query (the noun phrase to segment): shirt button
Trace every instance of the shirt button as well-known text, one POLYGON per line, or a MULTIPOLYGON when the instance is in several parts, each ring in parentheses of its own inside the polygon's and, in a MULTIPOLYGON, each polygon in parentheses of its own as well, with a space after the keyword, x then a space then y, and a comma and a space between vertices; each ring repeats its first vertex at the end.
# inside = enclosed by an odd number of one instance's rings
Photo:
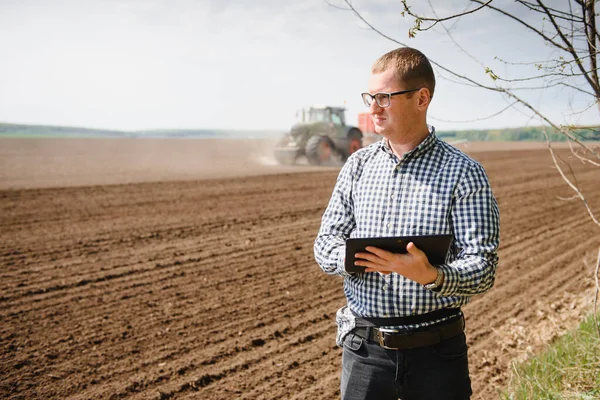
POLYGON ((382 289, 385 291, 388 289, 388 285, 383 285, 382 289))
POLYGON ((395 197, 395 194, 393 194, 389 197, 392 199, 396 198, 395 197))
POLYGON ((391 228, 392 224, 391 226, 391 223, 388 223, 387 226, 387 228, 391 228))

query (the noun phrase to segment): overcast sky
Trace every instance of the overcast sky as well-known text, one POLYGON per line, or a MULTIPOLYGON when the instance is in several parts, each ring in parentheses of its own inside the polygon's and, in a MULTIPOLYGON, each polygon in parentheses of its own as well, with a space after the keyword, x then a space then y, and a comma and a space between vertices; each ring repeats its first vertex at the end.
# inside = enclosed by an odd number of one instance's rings
MULTIPOLYGON (((346 105, 348 122, 356 124, 357 113, 365 111, 359 94, 366 89, 371 64, 380 55, 399 46, 368 29, 352 12, 340 10, 319 0, 0 0, 0 122, 63 125, 130 130, 168 128, 286 129, 293 123, 297 109, 310 104, 346 105)), ((494 84, 484 73, 484 66, 491 66, 498 75, 517 77, 524 67, 509 67, 494 59, 496 55, 510 62, 540 61, 548 58, 552 51, 541 40, 510 20, 492 11, 484 11, 447 23, 455 40, 481 61, 483 66, 473 61, 458 49, 441 27, 418 34, 414 40, 406 35, 413 19, 399 15, 402 9, 400 0, 354 0, 353 4, 362 15, 386 34, 422 51, 432 60, 486 84, 494 84)), ((443 122, 472 120, 492 115, 512 102, 498 94, 453 83, 442 77, 437 69, 437 89, 429 114, 431 123, 441 130, 454 129, 500 128, 539 124, 520 110, 510 109, 494 118, 470 123, 443 122)), ((581 114, 572 114, 589 106, 589 100, 567 89, 549 91, 519 91, 521 95, 559 122, 597 124, 599 119, 597 106, 581 114)), ((470 2, 462 0, 431 0, 438 14, 464 10, 470 2)), ((412 0, 416 10, 431 13, 427 2, 412 0)), ((537 13, 529 12, 520 16, 533 22, 541 20, 537 13)), ((328 0, 332 5, 345 7, 343 0, 328 0)), ((498 0, 497 4, 513 4, 512 0, 498 0)), ((562 0, 549 2, 562 5, 562 0)))

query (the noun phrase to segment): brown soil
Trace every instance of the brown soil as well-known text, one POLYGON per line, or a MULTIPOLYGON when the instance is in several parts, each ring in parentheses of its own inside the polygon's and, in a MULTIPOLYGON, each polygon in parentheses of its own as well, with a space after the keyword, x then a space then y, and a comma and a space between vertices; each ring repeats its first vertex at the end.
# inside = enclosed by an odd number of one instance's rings
MULTIPOLYGON (((340 279, 323 274, 313 259, 312 244, 337 175, 337 169, 282 174, 280 167, 257 166, 228 156, 224 165, 210 159, 214 174, 181 176, 168 166, 192 165, 191 172, 201 168, 192 144, 168 142, 152 156, 165 169, 158 182, 146 182, 154 176, 142 170, 135 183, 113 185, 134 174, 131 158, 117 155, 105 161, 108 170, 122 173, 102 178, 100 165, 86 165, 105 143, 79 153, 51 144, 65 153, 53 161, 44 141, 2 143, 2 187, 0 204, 0 398, 19 399, 174 399, 191 398, 214 399, 337 399, 341 351, 334 346, 335 312, 344 302, 340 279), (227 164, 227 176, 246 175, 234 178, 217 177, 227 164), (80 186, 85 182, 104 185, 80 186), (54 174, 47 168, 59 166, 54 174)), ((473 384, 477 399, 496 398, 497 389, 506 386, 511 362, 537 350, 588 312, 593 282, 593 266, 600 241, 599 228, 590 221, 580 200, 559 200, 573 195, 554 169, 547 150, 472 152, 486 167, 501 208, 502 237, 496 287, 465 307, 473 384)), ((578 163, 562 150, 561 157, 569 162, 593 209, 600 210, 600 169, 578 163)))
POLYGON ((277 166, 272 154, 276 142, 272 140, 165 139, 14 139, 0 139, 0 189, 19 188, 63 187, 128 183, 190 180, 271 174, 291 172, 314 171, 315 167, 309 166, 305 159, 300 159, 297 166, 277 166))

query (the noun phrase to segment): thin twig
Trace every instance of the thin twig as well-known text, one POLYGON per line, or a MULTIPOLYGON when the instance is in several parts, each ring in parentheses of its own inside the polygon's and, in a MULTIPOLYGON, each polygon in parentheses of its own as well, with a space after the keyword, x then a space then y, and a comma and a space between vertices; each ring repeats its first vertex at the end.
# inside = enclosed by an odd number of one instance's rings
POLYGON ((579 198, 579 196, 578 195, 574 195, 571 197, 567 198, 559 196, 557 196, 557 199, 564 201, 569 201, 574 200, 579 198))
POLYGON ((600 163, 596 163, 596 162, 589 159, 585 157, 580 156, 578 152, 574 149, 570 140, 570 139, 567 138, 567 141, 571 150, 572 154, 577 158, 581 160, 584 165, 587 162, 596 166, 600 167, 600 163))
POLYGON ((600 250, 599 248, 595 271, 595 284, 596 286, 594 300, 594 319, 597 332, 599 337, 600 337, 600 326, 598 323, 598 311, 597 306, 598 296, 600 292, 600 284, 598 274, 599 276, 600 266, 600 250))
POLYGON ((542 2, 541 0, 537 0, 538 4, 542 7, 548 16, 550 21, 565 44, 567 48, 567 52, 571 54, 575 60, 577 60, 576 64, 584 76, 586 80, 593 89, 597 96, 597 98, 600 97, 600 87, 597 81, 594 81, 593 77, 590 77, 579 59, 579 55, 573 45, 564 34, 560 28, 557 24, 552 13, 548 9, 542 2))
POLYGON ((517 100, 524 106, 530 109, 533 113, 546 122, 551 126, 569 138, 574 141, 587 150, 593 154, 600 160, 600 154, 595 151, 584 144, 578 139, 575 137, 563 127, 560 127, 555 124, 527 102, 523 100, 510 91, 508 90, 503 90, 504 93, 517 100))
POLYGON ((425 31, 430 29, 438 23, 449 20, 461 17, 462 16, 473 13, 481 9, 491 3, 494 0, 489 0, 484 4, 474 9, 457 14, 448 17, 442 18, 433 18, 421 17, 411 12, 407 4, 407 0, 401 0, 404 7, 404 12, 413 17, 417 19, 418 29, 420 31, 425 31), (425 28, 420 28, 420 21, 433 21, 433 24, 425 28))
MULTIPOLYGON (((515 16, 505 11, 495 7, 487 5, 487 7, 496 11, 518 22, 527 28, 531 30, 556 47, 566 52, 568 51, 567 48, 563 47, 561 44, 554 41, 553 38, 548 37, 544 32, 537 29, 527 23, 522 19, 515 16)), ((483 4, 483 2, 479 0, 471 0, 479 4, 483 4)))
POLYGON ((582 193, 577 186, 572 183, 566 176, 564 172, 558 163, 553 148, 552 150, 551 141, 547 132, 544 128, 542 131, 546 137, 547 142, 550 153, 554 163, 559 173, 563 179, 569 186, 574 191, 575 191, 583 203, 590 217, 594 223, 600 227, 600 222, 596 218, 588 203, 586 199, 582 193))
POLYGON ((337 9, 345 11, 350 11, 350 9, 342 7, 332 4, 327 0, 322 0, 331 7, 337 9))
POLYGON ((574 77, 579 77, 583 76, 590 71, 584 71, 584 73, 563 73, 559 72, 553 73, 549 73, 541 75, 532 76, 521 78, 515 78, 511 79, 503 78, 495 73, 497 79, 506 82, 522 82, 540 79, 545 79, 553 77, 569 78, 574 77))
POLYGON ((514 106, 517 102, 518 101, 514 101, 514 102, 510 104, 506 107, 498 112, 488 116, 470 120, 457 121, 449 120, 445 120, 433 117, 434 116, 429 116, 431 119, 436 120, 441 122, 454 123, 467 123, 480 121, 490 119, 499 115, 508 109, 514 106))

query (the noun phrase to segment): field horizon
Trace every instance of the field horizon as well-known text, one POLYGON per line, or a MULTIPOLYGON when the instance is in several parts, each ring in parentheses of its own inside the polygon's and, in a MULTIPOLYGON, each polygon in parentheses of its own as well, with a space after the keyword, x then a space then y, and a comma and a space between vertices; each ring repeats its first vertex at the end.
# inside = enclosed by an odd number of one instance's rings
MULTIPOLYGON (((273 154, 277 141, 273 139, 170 139, 149 138, 141 140, 133 138, 0 138, 0 159, 2 167, 0 171, 0 189, 44 188, 168 181, 180 181, 302 172, 340 169, 341 164, 330 166, 310 166, 305 159, 300 159, 295 166, 278 165, 273 154)), ((547 148, 547 142, 464 142, 454 145, 472 156, 480 152, 493 151, 522 151, 547 148)), ((564 142, 552 143, 554 149, 568 148, 568 144, 564 142)))
MULTIPOLYGON (((44 125, 5 123, 0 122, 0 138, 132 138, 147 139, 156 138, 221 139, 277 139, 282 135, 290 130, 291 126, 286 128, 278 129, 227 129, 205 128, 164 128, 133 130, 126 130, 50 125, 44 125)), ((544 130, 547 130, 551 140, 560 142, 566 140, 567 137, 551 128, 543 128, 539 126, 525 126, 496 129, 457 130, 436 130, 437 135, 444 140, 465 139, 473 141, 545 141, 544 130)), ((575 128, 571 133, 576 136, 582 141, 600 141, 600 132, 597 127, 583 127, 575 128)), ((348 122, 349 125, 358 127, 358 124, 348 122)))

